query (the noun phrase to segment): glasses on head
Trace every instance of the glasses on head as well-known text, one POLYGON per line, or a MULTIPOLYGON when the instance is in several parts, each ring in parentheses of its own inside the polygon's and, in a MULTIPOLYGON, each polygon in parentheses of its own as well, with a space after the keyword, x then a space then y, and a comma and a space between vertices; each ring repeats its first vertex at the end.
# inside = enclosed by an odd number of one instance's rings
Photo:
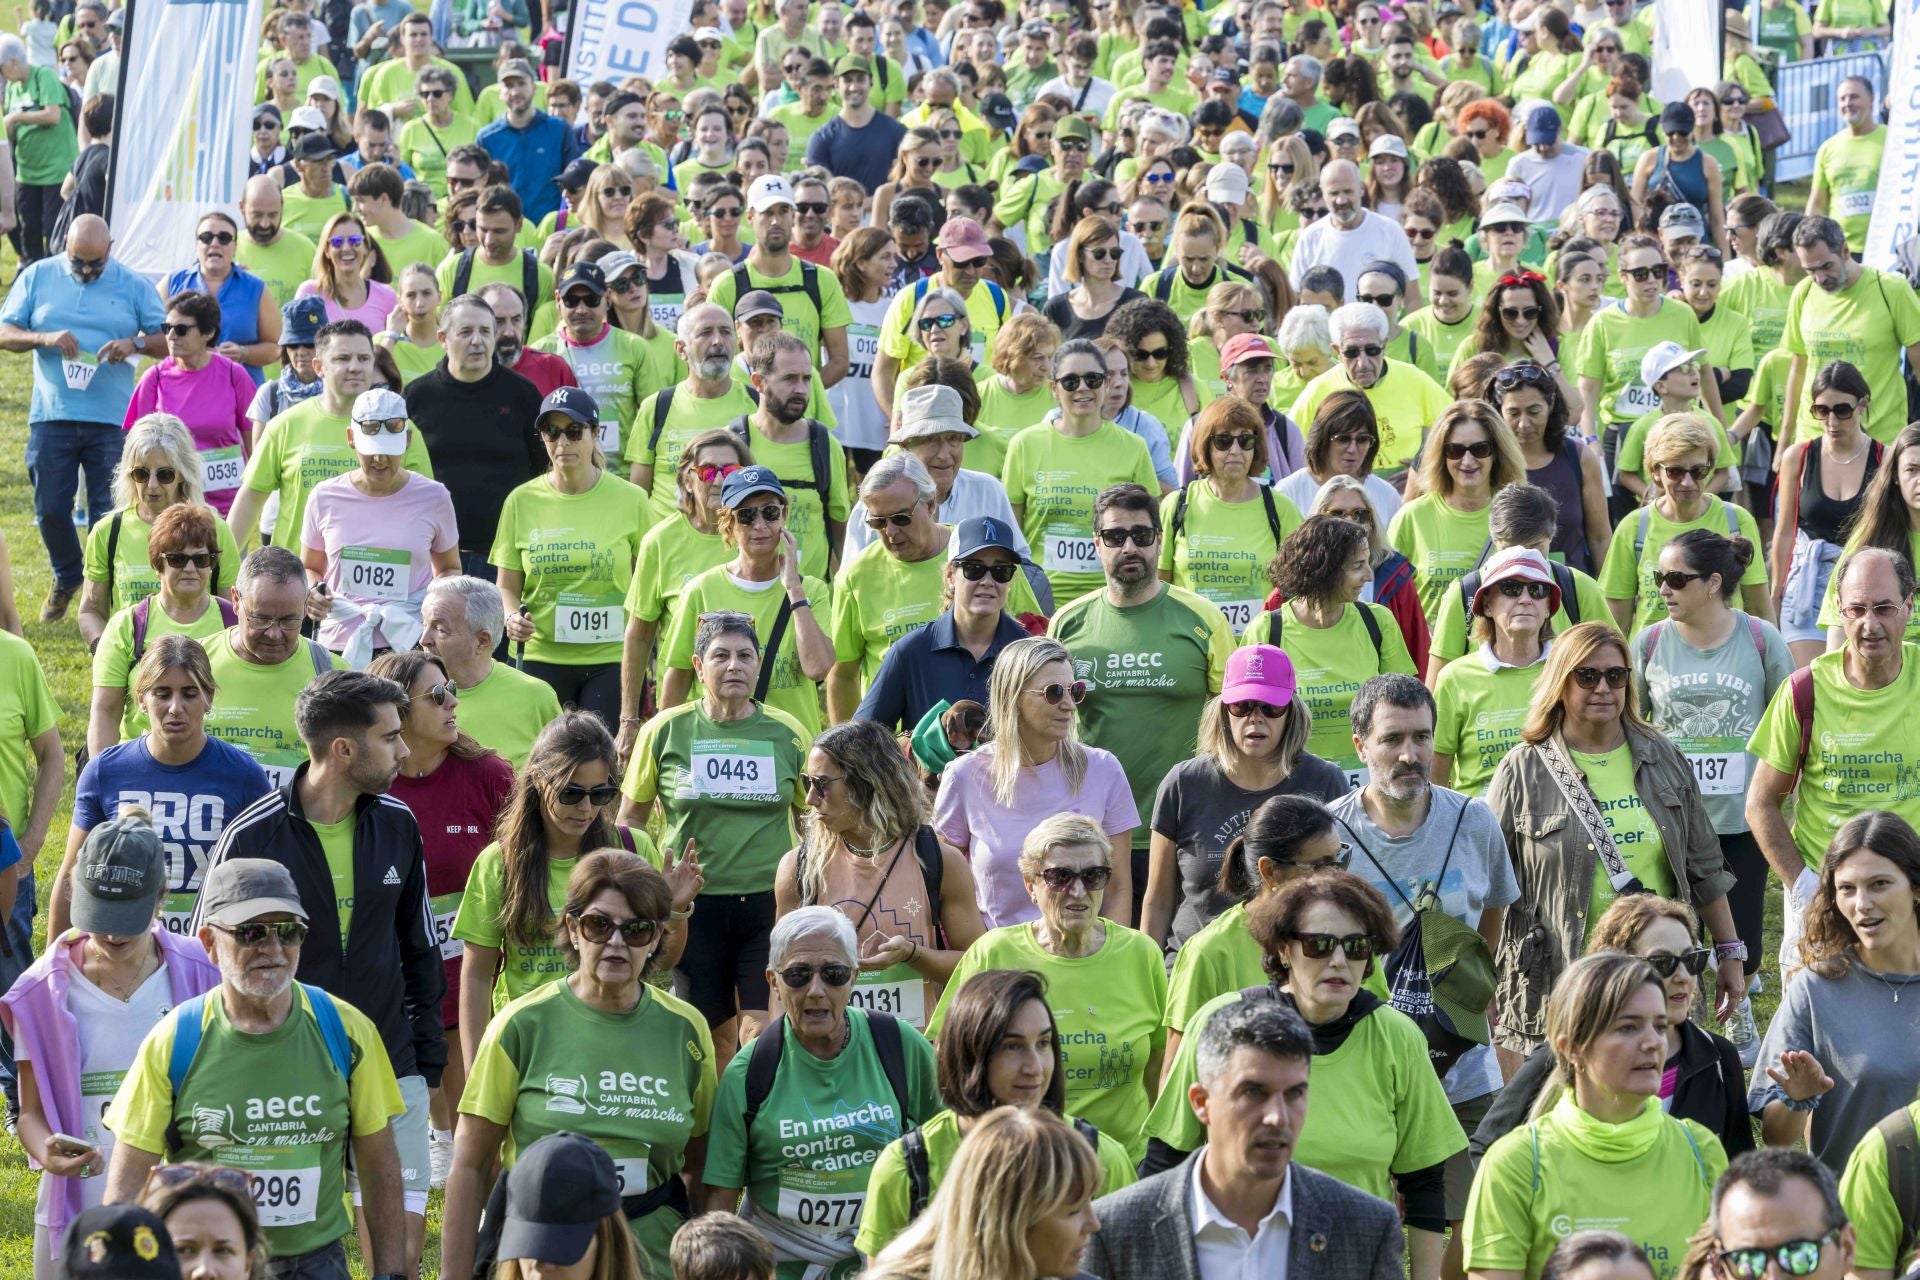
POLYGON ((1085 680, 1077 680, 1068 685, 1051 683, 1041 688, 1027 689, 1022 692, 1040 695, 1050 705, 1059 705, 1063 699, 1069 699, 1074 706, 1080 705, 1084 700, 1090 687, 1085 680))
POLYGON ((1662 464, 1658 469, 1669 483, 1678 483, 1683 479, 1689 478, 1697 485, 1704 482, 1707 476, 1711 474, 1712 468, 1706 465, 1683 467, 1662 464))
POLYGON ((153 480, 164 486, 170 486, 178 480, 179 473, 171 467, 163 467, 152 469, 143 466, 130 468, 129 474, 136 484, 144 485, 153 480))
POLYGON ((1055 379, 1055 384, 1070 393, 1078 392, 1082 387, 1091 390, 1100 390, 1107 380, 1107 373, 1076 373, 1061 375, 1055 379))
POLYGON ((853 982, 856 971, 852 965, 829 963, 817 967, 809 964, 795 964, 782 969, 779 974, 782 982, 789 988, 795 990, 803 989, 810 985, 817 974, 827 986, 838 988, 847 986, 853 982))
POLYGON ((1264 718, 1275 721, 1285 714, 1285 707, 1273 705, 1262 701, 1247 700, 1224 704, 1226 710, 1233 719, 1243 719, 1257 713, 1264 718))
POLYGON ((1590 666, 1583 666, 1573 669, 1572 678, 1582 689, 1591 690, 1596 689, 1603 679, 1609 689, 1617 690, 1625 687, 1629 673, 1628 668, 1616 665, 1605 668, 1590 666))
POLYGON ((168 567, 178 570, 189 566, 203 570, 211 566, 218 558, 215 553, 204 551, 187 553, 180 552, 163 553, 162 558, 168 567))
POLYGON ((1083 252, 1085 259, 1092 261, 1119 261, 1122 256, 1121 248, 1110 246, 1086 248, 1083 252))
POLYGON ((1341 348, 1339 354, 1345 359, 1352 360, 1363 356, 1369 358, 1377 358, 1383 354, 1384 348, 1376 343, 1357 346, 1349 346, 1341 348))
POLYGON ((763 505, 739 507, 732 509, 735 522, 741 525, 750 526, 761 521, 772 524, 782 519, 786 510, 781 504, 769 502, 763 505))
POLYGON ((1210 450, 1223 452, 1233 447, 1250 454, 1253 452, 1258 439, 1256 433, 1248 431, 1238 432, 1219 432, 1210 437, 1207 444, 1210 450))
POLYGON ((1838 1239, 1839 1231, 1831 1231, 1820 1237, 1790 1240, 1775 1246, 1720 1250, 1712 1255, 1722 1272, 1732 1280, 1765 1280, 1770 1263, 1777 1265, 1783 1274, 1793 1277, 1808 1276, 1818 1269, 1824 1247, 1838 1239))
POLYGON ((1855 416, 1858 406, 1857 402, 1847 403, 1824 403, 1816 402, 1809 406, 1809 412, 1817 419, 1824 421, 1829 419, 1848 420, 1855 416))
POLYGON ((1628 268, 1624 266, 1620 268, 1620 274, 1623 278, 1630 279, 1636 282, 1643 282, 1655 279, 1664 279, 1666 270, 1665 263, 1656 263, 1646 266, 1628 268))
POLYGON ((1050 866, 1040 869, 1039 878, 1048 889, 1058 893, 1070 892, 1075 883, 1081 884, 1088 894, 1101 892, 1111 880, 1112 869, 1108 867, 1090 867, 1077 869, 1065 867, 1050 866))
POLYGON ((1321 959, 1330 957, 1336 949, 1343 951, 1350 961, 1363 961, 1372 957, 1376 949, 1376 941, 1372 935, 1363 933, 1342 936, 1326 933, 1295 933, 1292 938, 1309 957, 1321 959))
POLYGON ((884 515, 870 514, 864 518, 868 527, 877 531, 889 525, 898 528, 909 527, 915 521, 915 513, 912 509, 884 515))
POLYGON ((953 328, 960 321, 960 316, 954 313, 948 313, 936 316, 922 316, 918 322, 919 329, 923 332, 927 332, 937 329, 943 331, 953 328))
POLYGON ((1891 622, 1899 616, 1904 606, 1891 602, 1882 602, 1874 605, 1851 604, 1841 606, 1839 611, 1843 617, 1851 621, 1860 621, 1871 615, 1885 624, 1891 622))
POLYGON ((1503 391, 1520 386, 1532 386, 1541 387, 1551 384, 1553 378, 1542 366, 1532 361, 1522 361, 1504 367, 1494 376, 1494 386, 1503 391))
POLYGON ((701 483, 710 485, 722 480, 741 469, 739 464, 730 463, 728 464, 699 464, 694 469, 694 474, 701 483))
POLYGON ((994 582, 1004 585, 1010 582, 1018 571, 1018 566, 1010 563, 990 564, 976 560, 968 559, 955 562, 955 568, 967 581, 978 582, 984 577, 990 576, 994 582))
POLYGON ((1498 310, 1501 317, 1510 322, 1522 321, 1529 322, 1536 320, 1541 312, 1541 308, 1537 306, 1509 307, 1503 306, 1498 310))
POLYGON ((233 244, 236 238, 233 232, 224 230, 220 231, 203 231, 198 233, 196 237, 197 242, 202 245, 211 245, 218 244, 224 246, 233 244))
POLYGON ((290 920, 274 922, 250 922, 230 927, 212 926, 232 937, 242 946, 250 947, 262 945, 269 936, 276 938, 283 946, 297 946, 303 942, 308 933, 308 927, 304 922, 290 920))
POLYGON ((574 806, 589 800, 596 809, 610 804, 620 795, 618 786, 610 781, 590 787, 574 783, 562 785, 555 793, 558 803, 564 806, 574 806))
POLYGON ((191 323, 173 323, 169 322, 161 324, 160 329, 166 337, 183 338, 198 331, 198 325, 191 323))
POLYGON ((1512 579, 1508 579, 1498 583, 1497 588, 1501 596, 1516 599, 1524 595, 1536 601, 1546 600, 1550 597, 1552 589, 1548 584, 1512 579))
POLYGON ((597 945, 607 943, 617 933, 630 948, 639 948, 650 944, 659 933, 660 925, 658 921, 638 918, 616 921, 600 912, 587 910, 569 914, 575 926, 586 940, 597 945))
POLYGON ((394 418, 359 421, 355 423, 356 428, 366 435, 395 434, 405 434, 409 425, 409 420, 405 418, 394 418))
POLYGON ((1704 971, 1712 954, 1710 948, 1698 947, 1678 953, 1655 953, 1642 957, 1663 979, 1671 978, 1677 969, 1683 967, 1689 975, 1698 976, 1704 971))
POLYGON ((1154 526, 1141 524, 1130 526, 1110 526, 1096 530, 1096 535, 1102 544, 1111 549, 1123 548, 1130 540, 1136 547, 1147 548, 1159 541, 1160 533, 1154 526))

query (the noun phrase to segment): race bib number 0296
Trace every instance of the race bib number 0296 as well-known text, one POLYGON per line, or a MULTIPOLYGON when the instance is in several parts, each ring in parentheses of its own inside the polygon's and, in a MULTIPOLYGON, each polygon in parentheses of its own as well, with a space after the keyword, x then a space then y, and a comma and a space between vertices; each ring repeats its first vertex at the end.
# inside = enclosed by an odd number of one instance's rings
POLYGON ((320 1170, 317 1166, 300 1169, 249 1171, 248 1175, 260 1224, 264 1227, 282 1227, 303 1224, 314 1220, 319 1196, 320 1170))

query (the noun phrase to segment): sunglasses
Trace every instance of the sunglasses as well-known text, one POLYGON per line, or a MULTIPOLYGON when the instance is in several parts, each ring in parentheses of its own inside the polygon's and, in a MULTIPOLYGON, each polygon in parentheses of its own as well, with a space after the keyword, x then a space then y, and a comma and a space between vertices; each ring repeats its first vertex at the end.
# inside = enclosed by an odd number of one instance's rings
POLYGON ((1267 317, 1264 309, 1254 308, 1241 310, 1222 310, 1218 314, 1237 318, 1242 322, 1256 329, 1264 326, 1267 317))
POLYGON ((1652 265, 1632 268, 1620 267, 1620 276, 1638 282, 1643 282, 1653 279, 1664 279, 1666 268, 1664 263, 1657 263, 1652 265))
POLYGON ((1809 406, 1809 411, 1815 418, 1824 421, 1830 419, 1845 421, 1854 417, 1858 408, 1857 402, 1848 404, 1826 404, 1817 402, 1809 406))
POLYGON ((1712 953, 1707 947, 1697 947, 1677 954, 1667 953, 1656 953, 1642 957, 1663 979, 1672 977, 1677 969, 1683 967, 1689 975, 1698 976, 1703 972, 1712 953))
POLYGON ((405 418, 359 421, 354 424, 357 429, 367 435, 392 434, 404 434, 408 428, 410 422, 405 418))
POLYGON ((769 503, 756 507, 736 507, 733 512, 736 523, 750 527, 761 520, 771 524, 783 518, 785 514, 785 507, 776 503, 769 503))
POLYGON ((1338 447, 1351 447, 1357 445, 1363 447, 1371 447, 1377 443, 1377 437, 1371 434, 1359 433, 1339 433, 1330 437, 1331 443, 1338 447))
POLYGON ((196 236, 197 242, 202 245, 209 245, 218 244, 224 246, 233 244, 236 237, 232 231, 202 231, 196 236))
POLYGON ((735 206, 721 207, 715 206, 706 211, 709 217, 721 219, 736 220, 743 216, 743 206, 735 206))
POLYGON ((1296 170, 1297 166, 1292 163, 1277 164, 1268 165, 1270 172, 1285 177, 1290 177, 1296 170))
POLYGON ((1403 232, 1410 240, 1429 241, 1436 238, 1437 232, 1431 228, 1419 228, 1408 226, 1403 228, 1403 232))
POLYGON ((1104 373, 1065 374, 1055 379, 1055 384, 1070 393, 1077 392, 1083 387, 1090 390, 1100 390, 1104 385, 1108 376, 1104 373))
POLYGON ((1237 719, 1244 719, 1256 713, 1269 720, 1276 720, 1285 714, 1285 707, 1277 706, 1261 701, 1248 700, 1223 704, 1230 717, 1237 719))
POLYGON ((978 582, 984 577, 990 576, 994 582, 1004 585, 1010 582, 1018 571, 1018 566, 1010 563, 989 564, 975 560, 957 560, 955 567, 967 581, 978 582))
POLYGON ((1448 443, 1444 448, 1444 456, 1451 461, 1458 461, 1468 456, 1481 460, 1485 460, 1493 456, 1495 450, 1492 441, 1481 440, 1468 443, 1448 443))
POLYGON ((1092 867, 1077 869, 1056 866, 1042 868, 1038 878, 1051 890, 1058 893, 1070 892, 1076 882, 1083 886, 1088 895, 1099 892, 1111 881, 1112 869, 1108 867, 1092 867))
POLYGON ((254 122, 254 130, 259 131, 277 131, 282 127, 281 122, 269 117, 262 117, 254 122))
POLYGON ((1677 483, 1684 478, 1690 478, 1697 484, 1703 482, 1712 471, 1711 467, 1702 465, 1687 467, 1663 465, 1658 468, 1670 483, 1677 483))
POLYGON ((1075 707, 1083 702, 1089 690, 1089 684, 1083 680, 1077 680, 1069 685, 1051 683, 1042 688, 1030 689, 1023 692, 1040 695, 1050 705, 1059 705, 1063 699, 1069 699, 1075 707))
POLYGON ((1223 452, 1230 448, 1237 448, 1246 453, 1252 453, 1258 438, 1254 432, 1218 432, 1207 441, 1209 449, 1223 452))
POLYGON ((1116 247, 1098 247, 1083 250, 1085 258, 1092 261, 1118 261, 1122 256, 1122 251, 1116 247))
POLYGON ((556 791, 555 796, 560 805, 569 807, 578 805, 583 801, 590 801, 596 809, 612 803, 620 794, 618 786, 610 781, 592 787, 588 787, 573 783, 565 784, 556 791))
POLYGON ((938 135, 942 140, 949 141, 958 140, 961 135, 961 131, 957 129, 943 129, 938 131, 938 135))
POLYGON ((1096 535, 1102 544, 1109 548, 1122 548, 1131 540, 1135 546, 1143 548, 1152 546, 1159 540, 1160 531, 1151 525, 1134 525, 1129 527, 1113 526, 1096 530, 1096 535))
POLYGON ((1152 349, 1136 348, 1132 353, 1133 359, 1139 362, 1165 363, 1169 358, 1170 349, 1167 345, 1152 349))
POLYGON ((1591 666, 1576 667, 1571 674, 1574 680, 1583 690, 1594 690, 1604 678, 1608 688, 1616 690, 1625 687, 1629 674, 1628 668, 1616 665, 1604 669, 1591 666))
POLYGON ((956 314, 949 313, 938 316, 926 316, 921 318, 917 324, 922 333, 937 329, 944 331, 953 328, 959 321, 960 317, 956 314))
POLYGON ((830 207, 828 202, 796 202, 794 206, 796 213, 810 215, 824 215, 830 207))
POLYGON ((1492 135, 1492 131, 1488 129, 1480 129, 1476 130, 1470 129, 1464 135, 1469 139, 1477 142, 1483 141, 1492 135))
POLYGON ((1838 1231, 1831 1231, 1819 1238, 1791 1240, 1775 1246, 1721 1250, 1711 1255, 1723 1274, 1733 1280, 1765 1280, 1770 1262, 1777 1265, 1783 1274, 1794 1277, 1810 1276, 1819 1266, 1822 1253, 1826 1245, 1838 1239, 1838 1231))
POLYGON ((456 235, 463 235, 468 232, 476 229, 477 224, 474 220, 464 219, 450 219, 449 224, 450 230, 456 235))
POLYGON ((163 323, 160 327, 162 333, 167 337, 184 338, 190 334, 198 331, 198 325, 190 323, 163 323))
POLYGON ((649 945, 659 933, 659 921, 635 918, 618 922, 600 912, 582 911, 570 914, 576 927, 586 940, 595 944, 605 944, 617 933, 631 949, 649 945))
POLYGON ((278 922, 252 922, 230 927, 214 926, 235 939, 242 946, 250 947, 262 945, 270 935, 279 940, 283 946, 296 946, 301 944, 308 934, 308 925, 299 921, 282 921, 278 922))
POLYGON ((609 291, 625 293, 644 289, 646 281, 639 273, 634 272, 608 282, 609 291))
POLYGON ((437 706, 445 708, 448 699, 457 695, 458 691, 458 683, 451 679, 447 679, 433 686, 425 691, 425 696, 430 699, 437 706))
POLYGON ((1376 358, 1382 355, 1384 350, 1383 346, 1372 344, 1360 346, 1353 346, 1343 347, 1340 351, 1340 355, 1345 359, 1355 359, 1364 356, 1368 358, 1376 358))
POLYGON ((824 795, 829 792, 833 784, 844 779, 839 775, 811 775, 803 773, 798 775, 798 779, 802 784, 803 792, 810 794, 816 792, 824 795))
POLYGON ((428 101, 443 99, 450 96, 449 91, 442 89, 428 89, 419 91, 419 96, 428 101))
POLYGON ((565 296, 560 300, 564 309, 584 309, 598 305, 600 297, 586 293, 573 293, 565 296))
POLYGON ((1355 293, 1356 301, 1370 303, 1386 310, 1392 310, 1399 300, 1398 295, 1392 293, 1382 294, 1375 294, 1355 293))
POLYGON ((1140 220, 1128 222, 1129 227, 1139 233, 1146 235, 1157 235, 1166 228, 1167 224, 1166 220, 1140 220))
POLYGON ((108 255, 103 255, 97 258, 83 258, 69 252, 69 261, 72 268, 79 272, 89 274, 97 274, 103 271, 108 261, 108 255))
POLYGON ((1292 941, 1297 942, 1308 956, 1322 959, 1330 957, 1336 949, 1343 951, 1350 961, 1363 961, 1372 957, 1376 950, 1376 941, 1372 935, 1363 933, 1340 936, 1327 933, 1297 933, 1292 936, 1292 941))
POLYGON ((1507 321, 1534 321, 1541 314, 1541 308, 1537 306, 1525 307, 1503 307, 1499 309, 1500 316, 1507 321))
POLYGON ((1882 603, 1870 606, 1857 604, 1842 605, 1839 610, 1842 616, 1851 621, 1862 621, 1870 614, 1884 623, 1892 622, 1901 612, 1904 606, 1894 603, 1882 603))
POLYGON ((360 248, 365 242, 365 237, 357 234, 337 235, 328 238, 328 244, 333 248, 337 249, 347 247, 360 248))
POLYGON ((694 474, 702 484, 713 484, 742 469, 738 464, 700 464, 694 468, 694 474))
POLYGON ((1548 584, 1511 579, 1498 582, 1497 587, 1503 597, 1516 599, 1523 595, 1537 601, 1549 599, 1553 589, 1548 584))
POLYGON ((205 569, 218 560, 217 554, 205 551, 190 553, 163 553, 162 559, 169 567, 177 570, 190 566, 199 569, 205 569))
POLYGON ((161 467, 156 470, 145 467, 134 467, 129 470, 129 475, 138 484, 144 485, 151 479, 164 486, 175 484, 179 474, 171 467, 161 467))
POLYGON ((1065 139, 1063 140, 1056 140, 1055 144, 1062 152, 1079 152, 1084 153, 1090 150, 1089 143, 1076 139, 1065 139))
POLYGON ((1156 186, 1165 184, 1169 185, 1175 182, 1175 175, 1171 173, 1160 174, 1156 173, 1150 173, 1143 178, 1150 185, 1156 186))
POLYGON ((1526 224, 1514 222, 1503 222, 1498 224, 1482 225, 1481 230, 1487 232, 1503 234, 1524 234, 1527 229, 1526 224))
POLYGON ((827 986, 838 988, 847 986, 852 983, 856 971, 854 967, 846 964, 825 964, 818 967, 806 964, 796 964, 781 970, 778 976, 789 989, 798 990, 808 987, 817 974, 827 986))
POLYGON ((1675 591, 1683 590, 1690 582, 1704 579, 1707 575, 1702 573, 1679 571, 1660 571, 1653 575, 1654 582, 1675 591))
POLYGON ((877 531, 889 525, 898 528, 908 527, 914 522, 915 513, 911 510, 883 515, 868 515, 864 520, 868 527, 877 531))
POLYGON ((249 1175, 239 1170, 225 1166, 203 1167, 181 1164, 160 1164, 149 1172, 147 1185, 171 1188, 197 1183, 212 1184, 246 1196, 250 1201, 254 1195, 249 1175))

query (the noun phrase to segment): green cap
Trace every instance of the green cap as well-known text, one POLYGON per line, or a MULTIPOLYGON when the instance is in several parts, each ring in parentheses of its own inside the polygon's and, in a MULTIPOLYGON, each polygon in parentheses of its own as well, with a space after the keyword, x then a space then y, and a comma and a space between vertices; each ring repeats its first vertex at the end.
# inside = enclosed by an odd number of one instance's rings
POLYGON ((850 53, 841 56, 834 64, 833 71, 835 77, 854 73, 872 76, 872 60, 867 56, 850 53))
POLYGON ((1057 122, 1054 136, 1056 140, 1075 139, 1091 142, 1092 134, 1090 125, 1084 118, 1077 115, 1069 115, 1062 118, 1057 122))
POLYGON ((914 759, 931 773, 938 774, 958 756, 945 734, 942 718, 951 706, 950 702, 942 700, 929 708, 911 733, 911 746, 914 759))

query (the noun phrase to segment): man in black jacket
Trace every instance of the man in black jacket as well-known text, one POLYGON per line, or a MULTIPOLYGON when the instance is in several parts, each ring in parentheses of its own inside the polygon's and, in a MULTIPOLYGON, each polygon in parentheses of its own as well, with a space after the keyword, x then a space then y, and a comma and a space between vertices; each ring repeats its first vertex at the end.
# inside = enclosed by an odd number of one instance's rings
MULTIPOLYGON (((414 816, 404 803, 385 794, 408 752, 400 726, 407 695, 397 683, 358 671, 336 669, 314 679, 299 695, 295 709, 297 728, 310 756, 288 782, 247 808, 227 826, 208 863, 209 869, 231 858, 266 858, 288 867, 307 909, 311 931, 301 952, 295 977, 346 1000, 373 1021, 381 1037, 408 1109, 392 1123, 401 1166, 408 1239, 408 1275, 416 1274, 424 1241, 430 1166, 428 1135, 429 1092, 438 1085, 446 1059, 440 1012, 446 981, 431 921, 421 837, 414 816)), ((347 1185, 360 1205, 360 1186, 349 1169, 347 1185)))
POLYGON ((547 457, 535 428, 542 396, 531 381, 495 362, 496 323, 493 311, 477 293, 455 296, 442 310, 438 329, 448 355, 437 367, 407 385, 403 395, 433 464, 435 476, 453 495, 463 572, 493 582, 496 571, 488 561, 500 512, 510 491, 547 468, 547 457))

